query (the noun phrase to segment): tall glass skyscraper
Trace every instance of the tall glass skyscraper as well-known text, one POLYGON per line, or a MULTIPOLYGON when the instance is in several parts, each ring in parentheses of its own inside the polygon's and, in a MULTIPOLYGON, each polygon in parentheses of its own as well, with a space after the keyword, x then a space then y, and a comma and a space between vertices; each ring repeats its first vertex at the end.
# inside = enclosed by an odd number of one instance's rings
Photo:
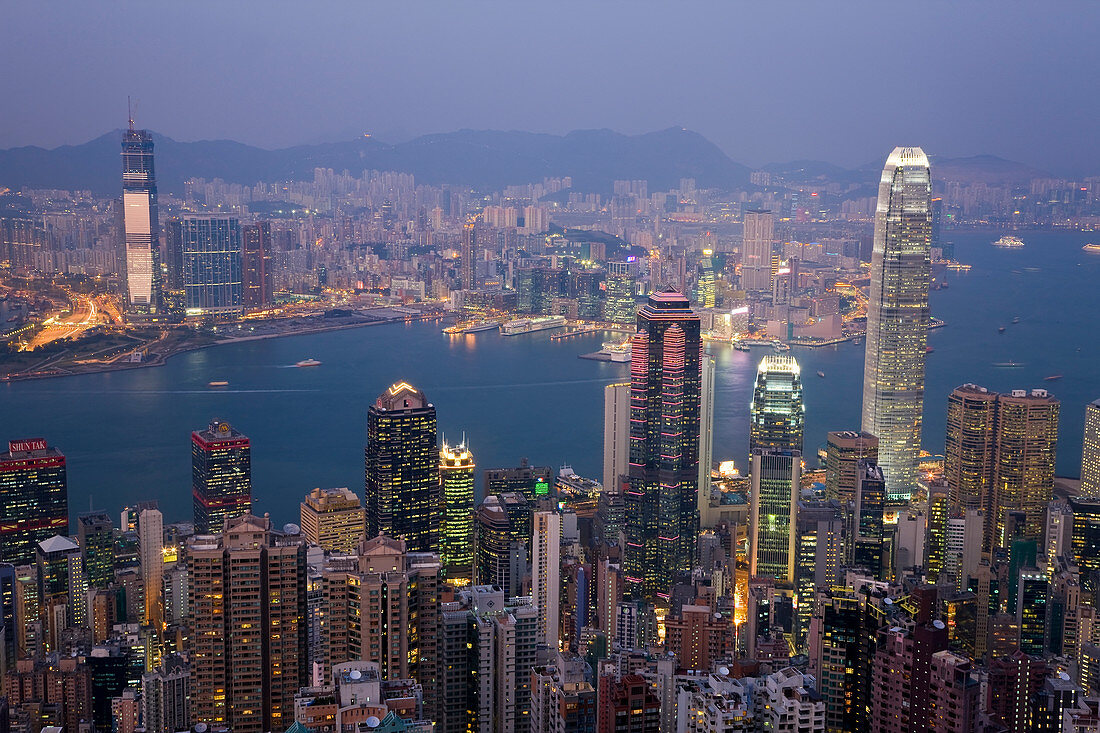
POLYGON ((366 534, 368 541, 380 534, 405 541, 408 552, 439 552, 440 455, 437 443, 437 422, 435 409, 423 393, 405 382, 399 382, 383 392, 368 409, 368 439, 365 451, 365 472, 366 534))
POLYGON ((440 479, 443 501, 439 551, 443 572, 448 582, 455 585, 468 585, 472 580, 473 548, 474 475, 475 465, 472 454, 465 442, 453 447, 444 442, 440 455, 440 479))
POLYGON ((916 484, 922 421, 927 333, 929 324, 928 296, 930 280, 931 215, 931 178, 928 158, 919 147, 898 147, 889 155, 880 183, 876 213, 867 317, 862 428, 879 438, 879 464, 885 476, 890 500, 908 500, 916 484))
POLYGON ((127 305, 130 310, 141 313, 156 313, 160 303, 161 292, 159 250, 159 226, 157 196, 152 137, 148 131, 134 129, 132 118, 128 130, 123 133, 122 147, 123 175, 123 213, 125 236, 127 290, 127 305))
POLYGON ((779 587, 792 588, 795 580, 797 503, 801 484, 801 469, 802 457, 800 451, 755 449, 751 459, 750 544, 750 577, 773 578, 779 587))
POLYGON ((626 516, 625 576, 634 594, 647 598, 668 597, 675 574, 690 570, 699 520, 697 508, 702 349, 699 318, 691 311, 687 298, 671 289, 653 294, 637 316, 637 332, 632 339, 629 486, 625 496, 626 516))
POLYGON ((768 355, 759 363, 751 409, 750 440, 750 453, 757 449, 802 451, 804 428, 804 407, 799 365, 793 357, 782 355, 768 355))
POLYGON ((180 222, 186 314, 190 316, 230 316, 240 314, 243 308, 241 231, 238 218, 218 216, 186 217, 180 222))

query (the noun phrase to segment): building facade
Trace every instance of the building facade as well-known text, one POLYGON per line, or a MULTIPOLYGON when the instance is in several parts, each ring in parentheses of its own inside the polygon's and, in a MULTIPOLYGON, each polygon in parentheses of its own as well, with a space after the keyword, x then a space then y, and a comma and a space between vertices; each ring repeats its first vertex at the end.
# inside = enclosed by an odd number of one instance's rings
POLYGON ((192 477, 195 533, 208 534, 220 532, 226 519, 247 514, 251 508, 251 450, 249 438, 233 428, 228 422, 214 419, 207 428, 192 433, 192 477))
POLYGON ((243 310, 241 230, 238 218, 219 216, 192 216, 181 219, 180 228, 183 262, 185 314, 191 317, 232 317, 240 314, 243 310))
POLYGON ((141 313, 156 313, 160 307, 161 289, 159 247, 160 232, 152 134, 145 130, 135 130, 131 118, 129 129, 123 133, 122 148, 123 178, 123 218, 125 233, 127 300, 128 309, 141 313))
POLYGON ((440 555, 443 566, 443 572, 448 582, 455 585, 463 585, 472 582, 473 564, 473 527, 474 477, 475 465, 473 455, 465 443, 452 447, 444 442, 440 455, 440 478, 443 505, 440 532, 440 555))
POLYGON ((65 455, 55 447, 50 447, 44 439, 9 440, 7 453, 0 453, 0 561, 20 565, 33 563, 38 542, 56 535, 66 536, 69 531, 69 514, 65 455))
POLYGON ((799 365, 793 357, 782 355, 768 355, 763 358, 758 366, 751 410, 749 454, 754 450, 803 451, 804 407, 799 365))

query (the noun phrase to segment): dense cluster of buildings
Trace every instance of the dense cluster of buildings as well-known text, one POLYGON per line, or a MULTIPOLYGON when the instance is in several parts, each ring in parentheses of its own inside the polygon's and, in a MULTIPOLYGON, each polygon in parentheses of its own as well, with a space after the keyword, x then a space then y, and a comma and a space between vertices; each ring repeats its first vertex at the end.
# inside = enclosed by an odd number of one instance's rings
MULTIPOLYGON (((220 418, 191 434, 193 517, 168 524, 153 500, 124 508, 117 520, 104 512, 69 514, 65 455, 43 439, 13 440, 0 460, 0 730, 179 731, 439 731, 655 733, 902 731, 1095 731, 1100 724, 1100 402, 1087 405, 1080 490, 1054 489, 1060 402, 1041 388, 999 393, 968 383, 951 392, 942 465, 934 465, 919 451, 935 215, 929 162, 920 148, 897 148, 883 170, 870 249, 862 423, 830 431, 819 470, 805 456, 803 385, 798 360, 779 348, 759 362, 743 473, 713 461, 714 367, 702 339, 732 302, 792 334, 796 311, 828 316, 836 283, 775 243, 775 215, 746 207, 740 263, 722 267, 720 241, 701 248, 693 269, 635 229, 615 260, 608 241, 529 236, 546 231, 541 208, 512 202, 564 193, 577 210, 596 205, 559 180, 509 191, 456 231, 451 256, 402 253, 390 278, 423 297, 441 281, 455 307, 476 313, 497 307, 632 323, 630 380, 606 387, 602 482, 534 465, 478 469, 471 444, 440 441, 435 404, 415 384, 394 383, 368 407, 363 490, 315 488, 304 495, 296 523, 252 514, 251 441, 220 418)), ((133 128, 124 135, 127 304, 151 318, 179 291, 188 306, 213 316, 270 303, 276 228, 219 214, 168 219, 162 282, 151 139, 133 128)), ((300 207, 333 207, 332 196, 390 196, 394 185, 409 195, 378 210, 386 247, 403 249, 408 235, 444 230, 442 208, 409 219, 411 201, 458 192, 415 188, 412 179, 321 174, 313 186, 285 187, 276 194, 300 207)), ((673 198, 650 194, 644 181, 616 183, 611 210, 640 212, 694 205, 694 185, 685 180, 673 198)), ((235 196, 239 209, 264 201, 265 190, 191 184, 188 196, 235 196)))

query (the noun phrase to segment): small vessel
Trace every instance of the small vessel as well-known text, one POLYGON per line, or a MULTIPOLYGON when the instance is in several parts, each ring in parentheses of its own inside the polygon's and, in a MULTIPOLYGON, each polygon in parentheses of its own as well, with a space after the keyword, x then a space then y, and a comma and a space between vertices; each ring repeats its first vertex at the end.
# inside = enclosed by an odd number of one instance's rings
POLYGON ((1083 246, 1082 249, 1084 251, 1091 254, 1100 254, 1100 244, 1088 243, 1083 246))
POLYGON ((1012 319, 1012 325, 1019 324, 1021 320, 1019 316, 1017 316, 1012 319))
POLYGON ((778 341, 773 344, 774 348, 777 352, 785 352, 790 350, 790 346, 787 344, 778 341))
POLYGON ((211 381, 208 383, 208 387, 213 388, 220 388, 228 386, 228 381, 211 381))
POLYGON ((744 343, 738 342, 734 342, 734 349, 739 351, 746 352, 751 351, 750 347, 744 343))
POLYGON ((1048 376, 1044 378, 1044 381, 1055 381, 1059 380, 1063 378, 1063 375, 1059 374, 1058 375, 1054 375, 1048 376))
POLYGON ((930 346, 926 346, 926 354, 929 354, 935 352, 934 348, 930 346))
POLYGON ((1024 242, 1015 236, 1006 235, 993 242, 993 246, 1004 248, 1020 248, 1025 246, 1024 242))
POLYGON ((1005 333, 1006 329, 1006 327, 1004 326, 999 326, 998 328, 998 332, 1002 334, 1005 333))
POLYGON ((824 372, 819 370, 819 371, 816 372, 819 377, 823 378, 825 377, 825 373, 824 372))
POLYGON ((318 366, 322 364, 322 362, 312 358, 309 358, 304 360, 297 362, 295 366, 298 367, 311 367, 318 366))

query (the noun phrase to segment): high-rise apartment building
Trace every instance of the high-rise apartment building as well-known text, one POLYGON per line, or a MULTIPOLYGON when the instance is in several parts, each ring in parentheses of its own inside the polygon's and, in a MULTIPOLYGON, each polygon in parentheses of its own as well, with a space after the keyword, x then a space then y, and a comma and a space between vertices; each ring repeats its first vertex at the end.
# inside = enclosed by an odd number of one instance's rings
POLYGON ((750 292, 772 292, 772 261, 774 249, 774 217, 770 211, 762 210, 751 210, 744 213, 743 238, 741 253, 741 281, 743 289, 750 292))
POLYGON ((43 623, 44 638, 48 651, 56 651, 60 649, 63 631, 68 628, 87 625, 87 584, 83 571, 83 559, 79 547, 67 537, 54 536, 36 544, 37 595, 39 618, 43 623))
POLYGON ((860 460, 877 461, 878 451, 878 439, 873 435, 859 431, 837 431, 828 433, 826 448, 826 472, 825 491, 826 499, 839 501, 842 507, 854 501, 858 471, 857 467, 860 460))
POLYGON ((216 216, 190 216, 182 219, 180 225, 183 259, 183 268, 186 316, 230 317, 241 314, 243 308, 241 230, 237 217, 216 216))
POLYGON ((798 501, 797 506, 796 525, 797 553, 795 565, 795 597, 797 602, 794 624, 795 649, 804 650, 818 588, 829 588, 839 580, 839 572, 845 561, 846 531, 844 513, 838 502, 798 501))
POLYGON ((380 534, 404 541, 410 552, 437 552, 439 548, 439 528, 440 488, 436 411, 423 393, 405 382, 399 382, 382 393, 368 411, 368 441, 365 449, 366 503, 366 537, 371 538, 380 534))
POLYGON ((795 578, 797 536, 794 531, 797 520, 797 504, 801 488, 801 453, 797 451, 778 451, 755 449, 752 454, 750 475, 751 491, 749 541, 750 545, 749 568, 750 576, 774 579, 780 585, 793 589, 795 578))
POLYGON ((273 304, 273 279, 271 230, 269 222, 258 222, 240 227, 242 262, 242 305, 244 309, 260 309, 273 304))
POLYGON ((460 255, 460 288, 466 290, 476 289, 475 242, 475 223, 471 221, 465 224, 463 228, 463 237, 460 255))
POLYGON ((159 250, 159 225, 157 195, 152 136, 148 131, 135 129, 131 118, 129 129, 123 133, 122 148, 123 178, 123 217, 125 232, 127 304, 129 310, 141 313, 157 313, 160 306, 161 288, 159 250))
POLYGON ((809 643, 810 669, 818 681, 818 690, 826 705, 826 731, 869 731, 872 687, 872 661, 875 651, 875 633, 882 625, 882 616, 866 593, 849 588, 835 587, 818 593, 809 643))
POLYGON ((751 413, 749 450, 803 451, 804 407, 799 365, 793 357, 782 355, 768 355, 763 358, 759 364, 755 383, 751 413))
POLYGON ((711 487, 711 475, 713 467, 714 414, 715 402, 715 361, 713 357, 703 354, 701 362, 700 410, 699 431, 699 448, 697 502, 697 511, 701 521, 704 511, 710 505, 711 487))
POLYGON ((192 432, 192 477, 195 533, 200 534, 211 534, 220 532, 226 519, 249 513, 251 508, 251 457, 250 440, 227 422, 214 419, 207 428, 192 432))
POLYGON ((622 676, 601 674, 598 685, 597 726, 597 733, 657 733, 660 729, 660 701, 642 676, 635 674, 628 674, 622 676))
POLYGON ((358 496, 347 487, 326 489, 316 488, 306 495, 300 505, 300 526, 303 535, 308 542, 335 553, 353 553, 364 536, 364 509, 358 496))
POLYGON ((973 672, 971 661, 966 657, 947 650, 932 653, 929 678, 929 700, 928 721, 930 730, 952 733, 969 733, 977 728, 977 718, 979 711, 980 685, 973 672))
POLYGON ((1005 533, 1006 513, 1022 510, 1025 517, 1024 537, 1038 542, 1042 537, 1044 512, 1053 495, 1060 402, 1045 390, 1034 389, 1029 392, 1025 390, 1016 390, 998 397, 996 472, 996 535, 1002 542, 1008 542, 1005 533))
POLYGON ((983 538, 983 552, 991 552, 995 525, 995 510, 994 473, 996 450, 997 393, 976 385, 966 384, 955 389, 949 396, 944 458, 944 471, 950 494, 951 510, 981 509, 987 522, 983 538))
POLYGON ((465 442, 453 447, 444 442, 440 455, 440 475, 442 498, 442 513, 440 529, 440 554, 444 575, 449 583, 456 585, 466 585, 472 581, 473 565, 473 543, 474 477, 475 463, 471 452, 465 442))
POLYGON ((164 568, 164 546, 163 515, 158 509, 144 509, 139 516, 139 538, 140 560, 144 595, 144 623, 159 632, 164 621, 164 595, 163 590, 164 568))
POLYGON ((1081 465, 1081 485, 1080 492, 1081 496, 1100 500, 1100 398, 1086 405, 1084 424, 1081 465))
POLYGON ((555 511, 537 511, 533 517, 532 566, 532 597, 538 612, 538 636, 540 644, 545 644, 553 652, 558 650, 559 644, 561 573, 561 546, 562 516, 555 511))
POLYGON ((0 561, 20 565, 33 564, 37 543, 56 535, 67 535, 69 531, 69 515, 65 456, 55 447, 49 447, 44 439, 9 440, 7 453, 0 453, 0 561))
POLYGON ((222 535, 197 534, 189 540, 187 552, 190 578, 191 702, 192 723, 206 723, 211 729, 224 728, 240 733, 286 730, 294 721, 294 696, 308 681, 307 649, 305 544, 300 535, 287 535, 272 530, 269 519, 246 514, 228 519, 222 535))
POLYGON ((863 395, 862 429, 879 438, 878 463, 886 477, 889 499, 908 500, 916 485, 922 421, 927 333, 930 321, 928 298, 930 279, 931 215, 931 177, 928 159, 920 148, 898 147, 889 156, 881 178, 876 211, 870 294, 868 302, 863 395))
POLYGON ((690 569, 698 526, 697 496, 702 347, 699 321, 684 296, 669 289, 652 295, 638 314, 637 332, 632 338, 629 488, 626 492, 626 578, 636 591, 649 599, 669 594, 675 574, 690 569))
POLYGON ((603 484, 605 492, 618 489, 621 480, 629 474, 630 423, 630 382, 606 385, 604 393, 604 421, 603 484))

